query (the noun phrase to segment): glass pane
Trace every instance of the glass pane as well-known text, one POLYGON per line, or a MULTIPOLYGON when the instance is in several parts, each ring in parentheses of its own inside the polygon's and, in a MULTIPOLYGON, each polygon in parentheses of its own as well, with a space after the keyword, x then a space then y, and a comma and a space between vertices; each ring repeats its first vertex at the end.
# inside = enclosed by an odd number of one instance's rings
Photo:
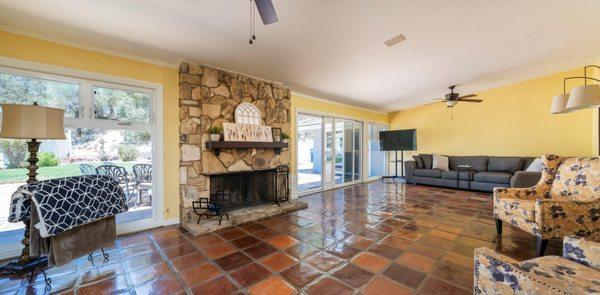
POLYGON ((357 181, 361 179, 361 158, 362 160, 361 153, 361 148, 362 126, 362 122, 354 122, 353 139, 353 152, 354 156, 353 169, 353 181, 357 181))
POLYGON ((150 95, 146 93, 99 87, 94 87, 95 109, 95 118, 99 119, 116 120, 137 123, 150 123, 150 95))
MULTIPOLYGON (((38 155, 38 180, 50 179, 96 173, 96 167, 103 165, 114 165, 118 170, 123 169, 125 177, 119 180, 126 194, 129 211, 117 216, 117 223, 123 223, 152 217, 152 181, 151 164, 152 156, 151 133, 146 131, 111 130, 99 129, 66 129, 67 139, 42 141, 38 155)), ((25 183, 27 176, 26 164, 24 163, 28 157, 27 146, 24 141, 1 139, 0 144, 0 152, 2 156, 0 175, 0 243, 18 242, 22 233, 22 223, 8 223, 7 219, 10 197, 17 187, 25 183)))
POLYGON ((325 180, 325 188, 328 189, 333 187, 333 157, 333 119, 329 117, 324 117, 325 127, 325 142, 326 140, 325 149, 325 164, 324 168, 325 180))
POLYGON ((344 176, 343 174, 344 183, 353 181, 353 166, 354 138, 354 121, 344 121, 344 147, 343 145, 344 151, 344 176))
POLYGON ((387 126, 383 125, 375 124, 369 124, 369 135, 368 139, 369 155, 368 159, 369 169, 369 177, 383 176, 385 168, 385 152, 380 150, 379 132, 387 130, 387 126))
POLYGON ((335 144, 334 148, 335 164, 334 168, 335 174, 335 184, 342 184, 344 181, 344 168, 345 160, 344 162, 345 157, 344 150, 345 141, 344 132, 344 121, 339 119, 334 119, 335 131, 335 144))
POLYGON ((322 173, 323 163, 322 159, 323 147, 322 139, 323 133, 323 121, 321 117, 299 114, 297 120, 298 134, 297 143, 298 151, 297 155, 298 173, 298 191, 303 191, 322 188, 322 173))
POLYGON ((78 97, 79 85, 76 83, 62 82, 19 75, 0 73, 0 103, 29 104, 36 102, 40 105, 54 107, 64 109, 66 117, 79 117, 79 104, 78 97))

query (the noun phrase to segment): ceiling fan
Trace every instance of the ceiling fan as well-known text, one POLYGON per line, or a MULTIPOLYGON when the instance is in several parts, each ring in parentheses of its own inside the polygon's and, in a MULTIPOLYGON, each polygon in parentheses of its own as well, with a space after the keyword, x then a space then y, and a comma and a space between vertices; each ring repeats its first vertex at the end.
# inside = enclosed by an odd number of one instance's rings
POLYGON ((478 99, 470 99, 468 98, 475 97, 478 95, 472 94, 462 96, 461 97, 459 93, 455 93, 454 90, 457 85, 452 85, 448 87, 451 91, 450 93, 446 94, 444 99, 435 99, 438 101, 434 103, 436 103, 440 102, 445 103, 448 108, 452 108, 454 106, 459 102, 469 102, 480 103, 484 100, 478 99))
POLYGON ((250 14, 251 18, 250 31, 250 35, 249 44, 253 44, 256 39, 255 32, 255 6, 258 11, 264 25, 267 25, 278 22, 278 19, 272 0, 250 0, 250 14))

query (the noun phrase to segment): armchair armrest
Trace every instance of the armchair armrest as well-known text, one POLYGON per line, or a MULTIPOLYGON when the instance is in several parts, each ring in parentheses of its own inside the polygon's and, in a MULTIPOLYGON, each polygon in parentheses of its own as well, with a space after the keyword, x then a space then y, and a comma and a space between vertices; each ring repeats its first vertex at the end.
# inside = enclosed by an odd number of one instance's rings
POLYGON ((495 187, 493 193, 494 199, 499 198, 509 198, 529 200, 534 200, 539 198, 536 191, 535 187, 525 188, 505 188, 495 187))
POLYGON ((600 223, 598 220, 600 217, 600 199, 590 200, 543 199, 537 199, 535 206, 535 221, 540 225, 541 235, 544 239, 557 238, 562 238, 568 235, 575 235, 583 237, 588 237, 592 240, 600 240, 600 223))
POLYGON ((406 182, 413 182, 414 172, 414 171, 416 167, 416 162, 414 161, 405 161, 404 164, 404 170, 406 182))
POLYGON ((563 257, 581 264, 600 270, 600 243, 586 240, 582 238, 574 236, 565 236, 563 243, 563 257))
POLYGON ((556 289, 551 289, 550 284, 545 284, 542 276, 538 277, 523 270, 519 262, 509 257, 487 248, 475 248, 474 253, 474 294, 523 294, 533 291, 537 291, 536 294, 553 294, 557 292, 556 289))

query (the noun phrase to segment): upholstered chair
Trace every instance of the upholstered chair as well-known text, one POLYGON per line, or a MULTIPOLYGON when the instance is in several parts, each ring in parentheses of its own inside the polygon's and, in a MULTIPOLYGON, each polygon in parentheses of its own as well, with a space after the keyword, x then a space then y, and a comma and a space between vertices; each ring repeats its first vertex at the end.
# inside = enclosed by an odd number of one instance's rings
POLYGON ((589 241, 573 236, 564 237, 562 256, 546 256, 520 262, 487 248, 477 248, 474 252, 474 294, 598 294, 600 290, 600 243, 589 241))
POLYGON ((568 235, 575 235, 595 241, 600 241, 600 158, 588 158, 562 157, 552 155, 544 155, 542 159, 543 169, 541 178, 536 186, 529 188, 494 188, 494 216, 496 220, 496 227, 498 235, 502 235, 502 220, 533 235, 537 238, 537 254, 542 257, 549 239, 560 239, 568 235))

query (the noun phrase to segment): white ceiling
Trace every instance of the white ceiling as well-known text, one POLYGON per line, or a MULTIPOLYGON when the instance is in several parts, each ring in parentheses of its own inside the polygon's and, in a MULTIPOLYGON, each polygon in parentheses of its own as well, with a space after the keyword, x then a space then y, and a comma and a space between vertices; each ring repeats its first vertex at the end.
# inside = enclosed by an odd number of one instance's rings
POLYGON ((458 91, 464 94, 576 67, 593 62, 600 54, 600 0, 520 0, 487 1, 479 0, 376 0, 273 0, 280 21, 265 27, 257 20, 257 39, 254 46, 248 45, 249 17, 249 0, 52 0, 0 0, 0 25, 61 40, 172 64, 184 60, 211 65, 283 83, 297 92, 385 112, 426 103, 443 96, 449 84, 462 84, 458 91), (401 33, 409 39, 389 49, 382 42, 401 33))

